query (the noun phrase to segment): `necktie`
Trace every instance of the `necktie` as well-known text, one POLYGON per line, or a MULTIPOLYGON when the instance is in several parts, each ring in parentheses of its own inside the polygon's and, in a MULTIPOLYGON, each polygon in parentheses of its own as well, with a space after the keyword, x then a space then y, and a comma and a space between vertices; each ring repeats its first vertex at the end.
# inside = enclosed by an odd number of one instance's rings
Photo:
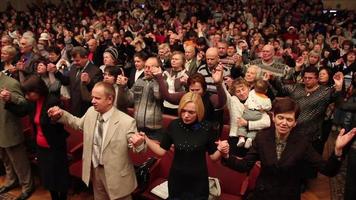
POLYGON ((77 68, 76 79, 80 79, 81 74, 82 72, 82 68, 77 68))
POLYGON ((99 116, 97 121, 97 133, 96 131, 94 135, 93 148, 93 157, 92 159, 94 168, 98 166, 100 163, 101 155, 101 151, 103 136, 103 128, 104 118, 103 120, 102 116, 99 116))

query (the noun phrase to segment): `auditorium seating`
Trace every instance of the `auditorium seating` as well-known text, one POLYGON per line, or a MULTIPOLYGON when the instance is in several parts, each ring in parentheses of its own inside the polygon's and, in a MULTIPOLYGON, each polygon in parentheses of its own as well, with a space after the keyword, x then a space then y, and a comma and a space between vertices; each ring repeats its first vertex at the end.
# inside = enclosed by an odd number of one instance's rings
POLYGON ((83 140, 83 134, 80 130, 75 130, 68 126, 65 126, 65 130, 69 133, 69 135, 67 139, 67 151, 69 163, 69 171, 70 175, 75 176, 73 177, 81 178, 82 174, 82 160, 83 140))

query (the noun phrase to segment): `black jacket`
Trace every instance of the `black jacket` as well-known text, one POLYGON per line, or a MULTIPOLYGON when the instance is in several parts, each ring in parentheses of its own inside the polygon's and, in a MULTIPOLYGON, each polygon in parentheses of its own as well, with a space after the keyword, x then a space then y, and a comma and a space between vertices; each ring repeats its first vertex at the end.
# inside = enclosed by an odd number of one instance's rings
POLYGON ((302 167, 306 162, 310 162, 315 167, 323 174, 329 176, 334 176, 339 170, 341 163, 334 154, 330 157, 328 161, 324 161, 322 158, 313 148, 307 137, 301 133, 293 130, 288 137, 286 146, 279 160, 277 160, 275 137, 275 128, 273 127, 260 131, 257 135, 250 150, 244 158, 240 160, 233 156, 231 156, 227 159, 223 159, 223 164, 231 168, 242 172, 249 171, 254 165, 256 161, 261 161, 261 171, 256 183, 256 187, 254 193, 254 197, 259 200, 269 200, 273 199, 284 200, 300 200, 300 186, 302 177, 302 167))

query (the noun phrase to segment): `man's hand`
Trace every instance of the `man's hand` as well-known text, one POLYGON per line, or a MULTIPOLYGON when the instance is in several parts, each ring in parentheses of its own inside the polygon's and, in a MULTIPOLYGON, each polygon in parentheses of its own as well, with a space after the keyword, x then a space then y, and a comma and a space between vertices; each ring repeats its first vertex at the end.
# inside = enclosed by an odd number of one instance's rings
POLYGON ((56 121, 61 118, 63 114, 63 110, 57 106, 56 106, 49 108, 49 110, 47 112, 49 117, 54 121, 56 121))
POLYGON ((144 133, 140 132, 138 133, 137 131, 134 135, 133 133, 129 139, 129 144, 133 146, 133 147, 137 147, 143 144, 145 140, 145 138, 144 133))
POLYGON ((88 85, 89 84, 91 80, 89 74, 85 72, 84 71, 81 75, 81 81, 84 85, 88 85))
POLYGON ((0 99, 6 103, 11 102, 11 92, 9 91, 5 88, 1 90, 0 95, 0 99))
POLYGON ((25 67, 25 65, 24 61, 20 61, 16 63, 16 66, 17 70, 22 71, 24 71, 25 67))

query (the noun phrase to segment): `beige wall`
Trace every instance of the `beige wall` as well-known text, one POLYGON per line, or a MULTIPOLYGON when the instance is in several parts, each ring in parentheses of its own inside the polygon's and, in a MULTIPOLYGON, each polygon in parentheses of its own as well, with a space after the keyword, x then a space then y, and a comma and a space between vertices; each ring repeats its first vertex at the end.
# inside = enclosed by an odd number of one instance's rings
POLYGON ((326 8, 331 8, 335 9, 338 8, 339 5, 341 10, 342 9, 352 10, 356 11, 356 1, 354 0, 323 0, 325 9, 326 8))

